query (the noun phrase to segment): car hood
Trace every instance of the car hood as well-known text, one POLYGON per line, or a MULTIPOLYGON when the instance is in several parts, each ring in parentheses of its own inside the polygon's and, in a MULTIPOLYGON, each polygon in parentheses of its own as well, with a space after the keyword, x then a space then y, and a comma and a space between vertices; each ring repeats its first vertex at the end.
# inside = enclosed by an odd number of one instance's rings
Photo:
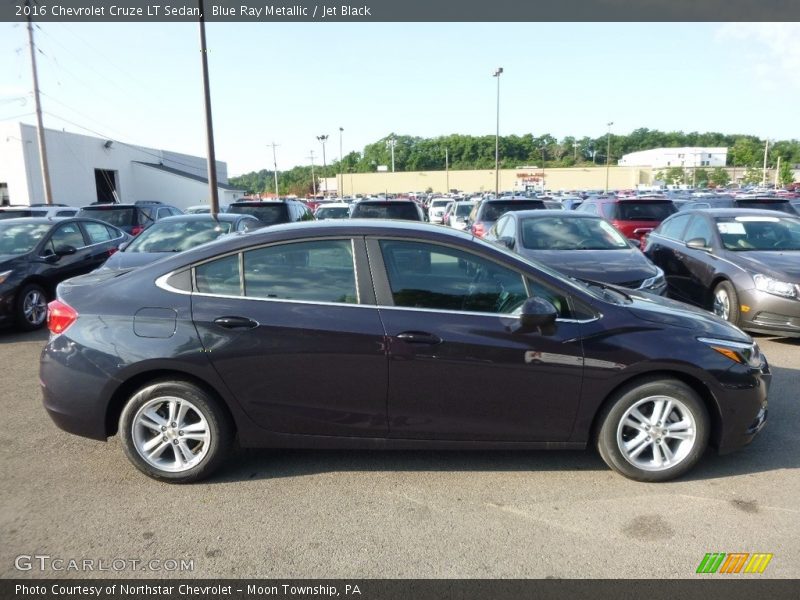
POLYGON ((632 300, 626 307, 630 314, 644 321, 694 330, 698 336, 713 337, 747 343, 752 341, 748 335, 730 323, 705 310, 680 302, 644 292, 625 290, 632 300))
POLYGON ((167 256, 174 254, 170 252, 127 252, 121 251, 114 254, 99 268, 104 269, 110 269, 117 270, 133 268, 152 263, 167 256))
POLYGON ((725 251, 724 255, 726 259, 754 273, 760 273, 784 280, 788 279, 794 282, 800 282, 800 251, 785 251, 776 250, 772 251, 725 251))
POLYGON ((614 284, 621 284, 645 279, 653 277, 658 273, 657 267, 650 262, 640 251, 632 248, 615 250, 533 250, 522 248, 518 251, 522 256, 533 259, 574 278, 614 284))

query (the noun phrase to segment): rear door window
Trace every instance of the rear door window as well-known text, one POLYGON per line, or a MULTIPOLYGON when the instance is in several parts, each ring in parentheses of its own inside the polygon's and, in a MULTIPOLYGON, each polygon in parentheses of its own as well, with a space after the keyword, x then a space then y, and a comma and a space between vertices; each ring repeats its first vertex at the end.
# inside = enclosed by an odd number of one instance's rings
POLYGON ((89 238, 89 243, 94 244, 106 242, 117 236, 112 236, 109 229, 104 225, 100 223, 84 222, 83 225, 86 232, 89 238))
POLYGON ((54 252, 65 247, 81 248, 86 245, 82 232, 77 222, 63 224, 56 228, 51 236, 50 241, 51 248, 54 252))

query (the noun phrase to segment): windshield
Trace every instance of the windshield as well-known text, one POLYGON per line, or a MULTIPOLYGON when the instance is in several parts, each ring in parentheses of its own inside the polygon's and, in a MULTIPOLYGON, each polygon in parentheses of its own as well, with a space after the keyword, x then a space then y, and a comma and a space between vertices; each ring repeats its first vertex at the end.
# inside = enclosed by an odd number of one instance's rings
POLYGON ((345 218, 349 217, 349 207, 346 206, 342 207, 323 207, 318 209, 315 215, 318 219, 345 218))
POLYGON ((34 249, 43 237, 50 229, 52 225, 48 223, 18 223, 8 222, 6 223, 0 223, 0 255, 19 255, 27 253, 34 249))
POLYGON ((780 216, 773 217, 753 216, 742 216, 738 217, 722 217, 715 220, 724 248, 733 251, 764 250, 795 251, 800 250, 800 219, 780 216))
POLYGON ((661 202, 650 200, 644 200, 642 201, 622 201, 611 205, 612 219, 627 221, 662 221, 672 214, 678 211, 671 202, 661 202))
POLYGON ((452 201, 447 199, 442 199, 440 200, 433 200, 431 203, 431 207, 444 207, 452 201))
POLYGON ((265 205, 233 205, 229 207, 228 212, 231 213, 252 215, 257 218, 265 225, 269 225, 281 223, 288 221, 287 208, 285 204, 267 204, 265 205))
POLYGON ((8 210, 0 211, 0 219, 10 219, 15 218, 28 217, 32 215, 31 211, 26 209, 19 210, 8 210))
POLYGON ((790 205, 788 201, 784 200, 757 200, 737 199, 734 204, 738 208, 750 208, 770 210, 780 211, 792 214, 795 212, 790 205))
POLYGON ((371 218, 394 219, 413 220, 418 221, 420 218, 415 205, 410 202, 404 202, 400 203, 359 203, 353 208, 352 218, 371 218))
POLYGON ((510 200, 508 201, 495 201, 485 203, 480 220, 487 221, 495 221, 506 212, 527 210, 536 209, 545 209, 544 201, 538 200, 533 200, 529 201, 519 200, 510 200))
POLYGON ((231 231, 231 222, 217 222, 212 219, 198 221, 159 221, 135 238, 125 250, 125 252, 180 252, 214 240, 231 231))
POLYGON ((133 207, 115 208, 107 207, 100 207, 94 208, 93 207, 81 209, 79 215, 97 219, 118 227, 128 227, 136 225, 136 209, 133 207))
POLYGON ((523 220, 521 226, 523 247, 530 249, 585 250, 613 250, 629 248, 628 243, 611 224, 599 218, 575 218, 553 217, 539 218, 531 217, 523 220))
POLYGON ((456 217, 465 217, 469 215, 474 207, 474 203, 469 204, 460 204, 456 205, 455 212, 456 217))

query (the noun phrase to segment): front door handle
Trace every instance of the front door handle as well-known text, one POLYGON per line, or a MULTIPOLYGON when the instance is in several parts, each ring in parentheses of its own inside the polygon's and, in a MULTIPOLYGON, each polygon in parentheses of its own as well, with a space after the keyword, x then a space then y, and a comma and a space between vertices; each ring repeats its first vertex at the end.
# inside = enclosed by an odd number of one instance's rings
POLYGON ((403 332, 396 335, 396 339, 412 344, 421 344, 434 345, 442 343, 442 339, 436 335, 431 333, 415 331, 410 331, 406 332, 403 332))
POLYGON ((223 316, 225 317, 220 317, 214 320, 214 323, 219 326, 228 329, 252 329, 258 326, 257 322, 249 318, 237 316, 223 316))

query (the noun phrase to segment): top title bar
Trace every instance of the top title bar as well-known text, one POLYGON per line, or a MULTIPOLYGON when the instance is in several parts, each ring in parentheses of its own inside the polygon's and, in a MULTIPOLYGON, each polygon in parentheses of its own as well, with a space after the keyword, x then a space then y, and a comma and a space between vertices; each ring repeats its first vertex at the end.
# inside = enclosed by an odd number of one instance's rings
POLYGON ((229 22, 561 22, 716 22, 745 21, 749 22, 800 21, 800 2, 796 0, 492 0, 355 0, 351 3, 337 3, 333 0, 314 1, 298 0, 292 3, 271 3, 267 0, 256 1, 186 0, 168 1, 126 0, 0 0, 0 21, 26 21, 29 17, 36 21, 91 22, 196 22, 202 15, 206 21, 229 22))

